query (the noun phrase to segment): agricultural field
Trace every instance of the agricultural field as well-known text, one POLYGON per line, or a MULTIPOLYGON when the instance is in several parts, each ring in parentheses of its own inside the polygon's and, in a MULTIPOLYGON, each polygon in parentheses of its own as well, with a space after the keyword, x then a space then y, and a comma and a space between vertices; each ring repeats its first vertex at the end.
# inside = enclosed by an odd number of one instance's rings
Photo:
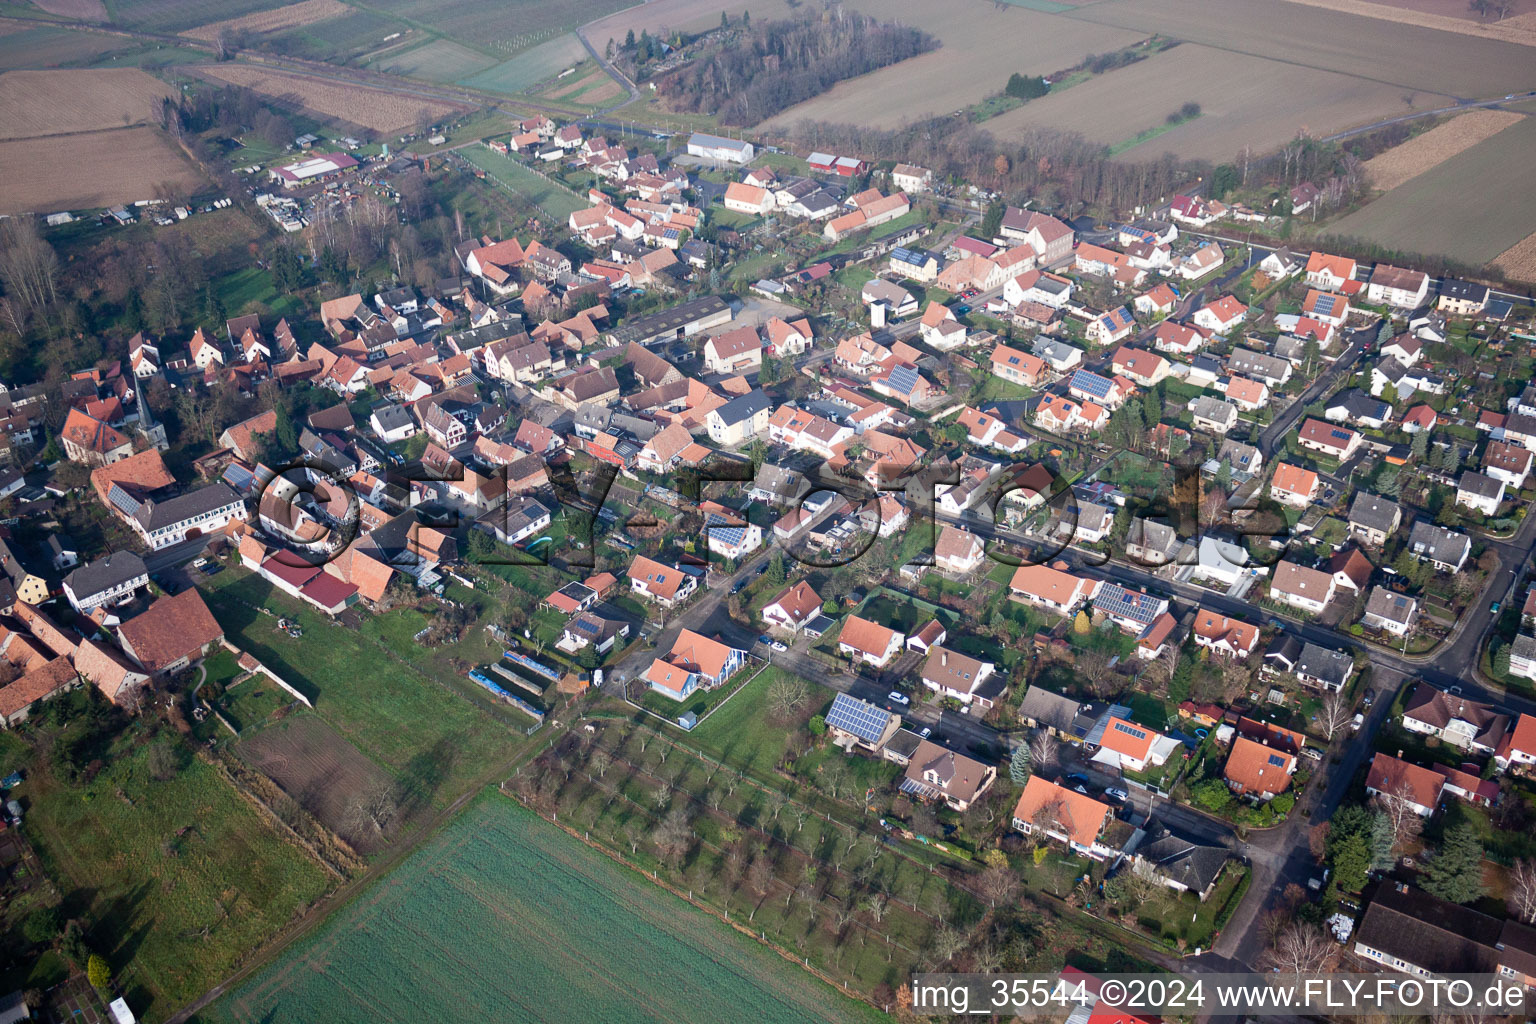
POLYGON ((128 40, 95 33, 48 27, 36 27, 0 34, 0 72, 26 68, 52 68, 95 60, 104 54, 122 50, 132 45, 128 40))
POLYGON ((392 133, 412 126, 423 109, 435 120, 455 111, 455 107, 439 101, 395 95, 378 89, 240 64, 197 65, 189 70, 215 80, 246 87, 283 101, 295 103, 305 111, 385 134, 392 133))
POLYGON ((594 63, 587 63, 565 79, 553 82, 538 94, 541 98, 589 106, 597 106, 617 99, 626 94, 625 88, 605 71, 594 63))
POLYGON ((434 82, 453 82, 485 70, 495 63, 493 59, 449 39, 436 38, 414 47, 391 52, 372 62, 369 67, 375 70, 415 77, 434 82))
POLYGON ((102 773, 78 787, 61 787, 46 770, 30 774, 26 787, 28 833, 49 871, 69 899, 85 900, 100 923, 90 937, 119 975, 131 1003, 144 1019, 162 1019, 228 974, 245 954, 275 933, 326 890, 330 878, 237 795, 212 765, 183 751, 184 765, 164 782, 151 774, 149 750, 159 742, 137 735, 119 742, 102 773))
POLYGON ((251 653, 314 700, 315 714, 346 741, 413 791, 421 791, 434 806, 449 804, 500 760, 511 756, 523 734, 509 727, 514 713, 495 702, 466 679, 440 680, 396 659, 385 646, 357 630, 336 623, 278 591, 246 570, 230 569, 203 584, 206 601, 235 645, 251 653), (305 636, 297 640, 276 628, 276 617, 255 612, 254 605, 300 621, 305 636))
POLYGON ((337 913, 317 935, 208 1011, 207 1021, 242 1023, 275 1020, 326 1020, 335 1024, 513 1018, 520 1021, 699 1022, 719 1021, 723 1007, 751 1007, 751 1018, 765 1023, 871 1021, 878 1015, 587 846, 501 796, 487 795, 383 881, 337 913), (550 921, 561 922, 558 942, 549 931, 550 921), (435 965, 430 977, 419 968, 424 962, 435 965))
POLYGON ((629 0, 566 0, 560 3, 549 3, 542 0, 462 0, 446 5, 436 0, 380 0, 373 9, 419 25, 491 54, 510 56, 565 34, 582 24, 628 5, 629 0))
POLYGON ((1495 258, 1494 264, 1505 273, 1519 280, 1536 283, 1536 233, 1533 233, 1495 258))
POLYGON ((282 0, 112 0, 113 23, 126 27, 154 32, 176 33, 210 23, 238 18, 250 14, 283 6, 282 0))
POLYGON ((389 789, 391 777, 312 713, 300 711, 247 735, 234 747, 237 756, 268 777, 321 823, 347 841, 364 856, 375 852, 402 822, 394 819, 382 832, 376 832, 351 813, 351 803, 389 789))
POLYGON ((173 97, 174 91, 164 83, 137 69, 75 69, 47 71, 12 71, 0 75, 0 139, 13 139, 120 128, 149 121, 163 98, 173 97))
POLYGON ((341 16, 272 33, 263 39, 263 43, 287 55, 339 62, 346 62, 378 51, 386 37, 400 32, 402 38, 387 45, 403 49, 416 42, 421 33, 375 12, 355 9, 341 16))
POLYGON ((1364 165, 1370 186, 1386 191, 1396 187, 1520 121, 1523 115, 1510 111, 1494 110, 1479 110, 1460 115, 1374 157, 1364 165))
POLYGON ((38 8, 51 14, 72 20, 100 22, 109 20, 109 14, 102 0, 34 0, 38 8))
MULTIPOLYGON (((722 9, 737 14, 732 6, 723 7, 712 0, 651 0, 645 3, 636 4, 582 26, 581 32, 601 51, 609 39, 620 45, 631 30, 638 36, 643 31, 666 36, 668 30, 697 31, 718 27, 722 9)), ((763 21, 789 17, 798 5, 792 5, 784 0, 768 0, 751 6, 753 19, 763 21)))
POLYGON ((215 41, 222 31, 262 34, 280 31, 345 15, 353 9, 338 0, 301 0, 275 9, 260 11, 200 26, 180 33, 192 38, 208 41, 215 41))
POLYGON ((822 95, 781 113, 766 124, 783 127, 805 118, 885 127, 963 109, 1002 89, 1011 73, 1048 74, 1073 66, 1091 53, 1115 50, 1145 38, 1152 33, 1097 25, 1022 8, 970 0, 937 6, 917 0, 856 0, 850 5, 870 15, 925 29, 943 40, 942 48, 836 85, 822 95))
MULTIPOLYGON (((1214 17, 1204 0, 1106 0, 1051 17, 1064 22, 1088 22, 1150 34, 1156 32, 1173 35, 1184 41, 1386 83, 1397 89, 1460 96, 1495 96, 1536 88, 1536 63, 1525 46, 1301 5, 1279 8, 1266 0, 1224 0, 1220 17, 1214 17)), ((1402 111, 1400 97, 1381 113, 1384 117, 1402 111)))
POLYGON ((1529 188, 1529 168, 1536 153, 1536 118, 1529 117, 1417 176, 1328 227, 1329 233, 1367 239, 1403 252, 1442 253, 1454 259, 1476 265, 1492 262, 1536 230, 1536 197, 1529 188))
POLYGON ((99 132, 0 142, 0 180, 8 183, 0 195, 0 214, 98 208, 153 197, 158 186, 166 182, 179 189, 193 191, 207 184, 189 160, 157 129, 144 126, 99 132))
POLYGON ((579 38, 573 33, 566 33, 531 48, 510 59, 497 64, 481 72, 459 79, 458 84, 481 90, 511 94, 522 93, 589 57, 579 38))
MULTIPOLYGON (((1352 76, 1320 71, 1201 45, 1182 44, 1131 65, 1093 77, 1065 91, 1033 101, 986 122, 986 128, 1000 138, 1021 137, 1028 129, 1041 126, 1069 128, 1107 146, 1118 147, 1151 130, 1166 128, 1150 140, 1124 148, 1124 159, 1147 159, 1168 150, 1189 158, 1228 161, 1246 145, 1260 153, 1279 146, 1301 131, 1320 136, 1367 122, 1394 105, 1407 113, 1400 88, 1352 76), (1168 129, 1165 118, 1188 101, 1201 105, 1201 116, 1168 129)), ((1431 109, 1452 102, 1449 98, 1419 93, 1413 96, 1415 108, 1431 109)))
POLYGON ((1291 0, 1295 3, 1328 8, 1362 16, 1527 45, 1536 45, 1536 13, 1532 13, 1530 0, 1524 0, 1511 4, 1511 11, 1525 11, 1499 21, 1484 22, 1462 0, 1389 0, 1385 2, 1369 2, 1365 0, 1291 0))

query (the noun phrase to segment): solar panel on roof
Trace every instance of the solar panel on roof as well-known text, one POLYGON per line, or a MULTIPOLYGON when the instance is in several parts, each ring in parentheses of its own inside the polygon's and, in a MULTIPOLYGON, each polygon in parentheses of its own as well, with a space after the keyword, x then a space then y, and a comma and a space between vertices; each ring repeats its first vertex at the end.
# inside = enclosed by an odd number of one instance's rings
POLYGON ((1277 755, 1272 754, 1268 756, 1268 762, 1271 766, 1280 767, 1284 767, 1285 763, 1284 759, 1277 755))
POLYGON ((1347 442, 1351 436, 1350 432, 1339 429, 1334 429, 1329 432, 1334 439, 1347 442))
POLYGON ((1108 394, 1113 382, 1106 378, 1090 371, 1079 370, 1074 375, 1072 382, 1072 387, 1078 390, 1086 392, 1098 398, 1103 398, 1108 394))
POLYGON ((1147 735, 1145 731, 1138 729, 1132 727, 1126 723, 1118 721, 1113 724, 1116 730, 1131 736, 1137 739, 1146 739, 1147 735))
POLYGON ((108 497, 112 504, 126 515, 133 516, 142 504, 122 488, 115 482, 110 489, 108 497))
POLYGON ((918 372, 913 368, 902 366, 897 366, 891 372, 888 379, 889 385, 895 390, 905 394, 915 390, 919 377, 918 372))
POLYGON ((889 720, 889 714, 873 705, 843 693, 838 693, 826 717, 826 724, 852 734, 871 743, 879 740, 889 720))

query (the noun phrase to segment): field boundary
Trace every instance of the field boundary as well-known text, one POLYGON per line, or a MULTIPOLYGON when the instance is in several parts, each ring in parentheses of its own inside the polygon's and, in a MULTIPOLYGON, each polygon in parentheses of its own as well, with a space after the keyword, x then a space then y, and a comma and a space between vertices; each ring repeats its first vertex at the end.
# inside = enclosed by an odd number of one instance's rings
POLYGON ((1412 11, 1362 0, 1287 0, 1292 3, 1348 14, 1519 45, 1536 46, 1536 31, 1521 25, 1502 23, 1488 24, 1426 12, 1412 11))

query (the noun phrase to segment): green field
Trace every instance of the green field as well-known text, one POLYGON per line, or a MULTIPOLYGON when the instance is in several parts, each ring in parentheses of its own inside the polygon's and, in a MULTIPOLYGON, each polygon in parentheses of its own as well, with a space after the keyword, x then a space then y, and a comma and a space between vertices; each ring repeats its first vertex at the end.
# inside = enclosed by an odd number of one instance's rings
POLYGON ((586 50, 574 33, 566 33, 544 42, 487 69, 459 80, 458 84, 487 91, 511 94, 523 92, 587 58, 586 50))
POLYGON ((1536 117, 1528 117, 1385 193, 1364 207, 1324 229, 1328 234, 1366 239, 1405 253, 1439 253, 1469 264, 1485 264, 1536 230, 1536 198, 1528 187, 1529 167, 1536 154, 1536 117))
MULTIPOLYGON (((526 721, 460 676, 433 676, 391 657, 385 646, 371 639, 381 628, 378 620, 370 620, 364 632, 342 626, 281 593, 244 569, 229 569, 206 583, 205 599, 231 640, 313 698, 317 714, 341 735, 390 772, 425 786, 439 804, 449 803, 500 760, 511 757, 526 721), (300 621, 304 635, 297 640, 276 629, 276 617, 255 613, 251 604, 300 621)), ((415 654, 427 650, 407 643, 415 654)))
POLYGON ((749 1017, 759 1023, 880 1020, 874 1011, 839 995, 836 991, 506 799, 488 794, 389 876, 335 915, 320 932, 211 1010, 203 1019, 210 1022, 326 1021, 330 1024, 489 1020, 529 1022, 708 1022, 749 1017))
POLYGON ((450 82, 481 72, 495 63, 493 59, 451 40, 438 38, 420 45, 392 52, 372 63, 370 67, 376 70, 411 76, 437 82, 450 82))
POLYGON ((469 162, 497 178, 523 199, 538 207, 555 221, 563 226, 572 212, 586 208, 588 203, 517 160, 481 146, 468 146, 460 152, 469 162))
POLYGON ((283 6, 287 0, 112 0, 109 6, 114 22, 124 26, 156 32, 175 32, 210 23, 283 6))
POLYGON ((98 33, 78 32, 60 28, 38 27, 0 35, 0 71, 28 68, 45 68, 89 63, 105 53, 132 48, 131 42, 98 33))
POLYGON ((558 4, 540 0, 458 0, 450 5, 434 0, 379 0, 373 8, 493 54, 511 55, 539 45, 590 21, 630 6, 629 0, 564 0, 558 4))
MULTIPOLYGON (((384 38, 394 33, 406 31, 409 39, 409 31, 397 21, 370 10, 358 10, 351 13, 264 36, 262 41, 285 54, 343 62, 362 56, 383 46, 384 38)), ((388 45, 397 45, 398 40, 388 45)))
POLYGON ((329 877, 245 803, 211 765, 184 752, 185 766, 166 782, 151 777, 147 752, 158 743, 134 732, 116 744, 103 772, 79 787, 62 786, 47 772, 32 772, 19 795, 28 803, 27 831, 68 905, 89 910, 98 923, 89 936, 92 946, 108 958, 135 1010, 145 1019, 161 1019, 200 994, 233 969, 240 958, 267 939, 325 890, 329 877))

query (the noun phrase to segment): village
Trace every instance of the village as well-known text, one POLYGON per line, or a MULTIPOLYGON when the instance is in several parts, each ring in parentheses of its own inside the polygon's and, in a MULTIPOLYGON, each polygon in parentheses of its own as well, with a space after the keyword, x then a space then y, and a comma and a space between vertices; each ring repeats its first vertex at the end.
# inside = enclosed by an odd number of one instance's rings
MULTIPOLYGON (((1155 962, 1213 952, 1245 964, 1277 963, 1326 927, 1332 954, 1417 973, 1476 968, 1536 981, 1536 590, 1531 589, 1536 313, 1528 297, 1407 267, 1266 241, 1324 197, 1317 183, 1213 199, 1197 183, 1123 222, 1053 215, 904 163, 776 147, 699 132, 639 140, 538 115, 473 143, 577 196, 567 219, 498 234, 460 228, 443 278, 328 291, 311 318, 240 313, 186 332, 139 330, 57 380, 4 381, 0 723, 29 736, 69 720, 49 708, 80 700, 170 722, 201 750, 227 749, 300 707, 324 714, 329 695, 306 678, 311 653, 374 636, 507 736, 541 746, 508 785, 535 810, 559 806, 561 766, 630 757, 632 770, 678 781, 657 750, 690 749, 776 790, 804 789, 822 814, 942 868, 959 891, 1048 893, 1055 909, 1110 923, 1155 962), (1462 918, 1475 950, 1418 934, 1462 918), (662 738, 631 752, 620 722, 662 738)), ((348 140, 304 139, 250 191, 286 235, 399 192, 409 158, 348 155, 348 140)), ((357 808, 304 802, 305 838, 336 833, 363 852, 357 808)), ((10 826, 25 836, 30 780, 11 778, 10 826)), ((594 834, 618 835, 613 810, 567 809, 594 834)), ((673 835, 657 854, 682 879, 673 835)), ((380 743, 362 724, 341 743, 380 743)))

